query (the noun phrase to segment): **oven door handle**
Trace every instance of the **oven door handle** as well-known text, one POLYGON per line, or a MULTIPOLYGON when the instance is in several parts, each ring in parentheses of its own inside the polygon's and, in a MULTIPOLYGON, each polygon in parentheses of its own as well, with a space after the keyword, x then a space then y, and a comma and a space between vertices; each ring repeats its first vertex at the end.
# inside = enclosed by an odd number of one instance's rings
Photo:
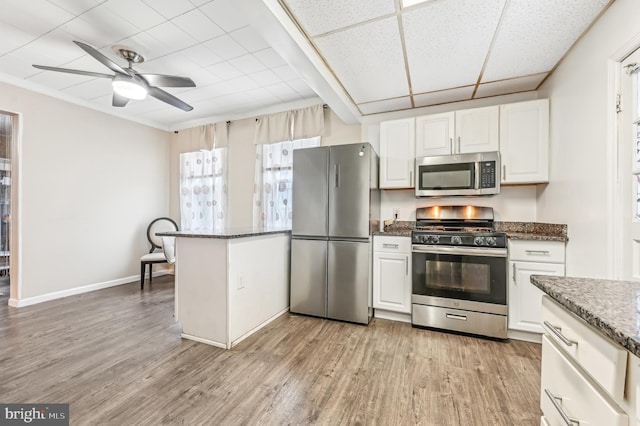
POLYGON ((503 248, 485 248, 463 247, 449 247, 425 245, 412 245, 412 252, 417 253, 438 254, 461 255, 477 256, 498 257, 507 257, 507 249, 503 248))

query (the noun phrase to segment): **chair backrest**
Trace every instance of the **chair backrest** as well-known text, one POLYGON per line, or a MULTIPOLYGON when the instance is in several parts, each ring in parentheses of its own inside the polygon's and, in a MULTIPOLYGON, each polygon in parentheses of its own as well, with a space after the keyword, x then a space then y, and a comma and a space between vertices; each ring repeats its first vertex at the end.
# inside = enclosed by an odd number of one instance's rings
POLYGON ((150 253, 157 249, 162 249, 162 237, 156 235, 157 232, 170 232, 179 230, 178 226, 175 221, 170 218, 166 217, 162 217, 153 220, 149 225, 147 229, 147 236, 148 240, 151 245, 150 253))
POLYGON ((175 237, 171 237, 163 236, 162 239, 162 248, 166 259, 168 263, 173 264, 175 263, 175 237))

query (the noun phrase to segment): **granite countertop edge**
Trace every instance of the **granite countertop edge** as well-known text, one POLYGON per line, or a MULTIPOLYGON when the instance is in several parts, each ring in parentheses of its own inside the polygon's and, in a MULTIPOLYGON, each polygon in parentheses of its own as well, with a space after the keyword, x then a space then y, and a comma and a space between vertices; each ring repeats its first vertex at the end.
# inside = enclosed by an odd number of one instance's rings
POLYGON ((291 234, 291 229, 274 229, 270 230, 252 229, 228 229, 214 232, 184 232, 180 231, 174 232, 160 232, 155 234, 159 236, 168 236, 192 238, 228 239, 243 238, 274 234, 291 234))
POLYGON ((555 301, 603 334, 603 335, 630 352, 636 356, 640 357, 640 316, 634 300, 640 296, 640 282, 621 281, 600 279, 531 275, 531 283, 540 289, 555 301), (595 303, 592 307, 588 306, 590 300, 595 303), (593 299, 594 294, 600 297, 593 299))

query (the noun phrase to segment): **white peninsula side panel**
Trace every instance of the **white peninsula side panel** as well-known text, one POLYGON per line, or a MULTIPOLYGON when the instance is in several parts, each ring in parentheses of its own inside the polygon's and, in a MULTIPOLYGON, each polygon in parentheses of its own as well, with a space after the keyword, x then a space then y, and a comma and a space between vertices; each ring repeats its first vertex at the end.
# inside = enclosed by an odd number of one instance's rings
POLYGON ((289 275, 290 271, 289 260, 290 239, 288 235, 277 234, 256 237, 235 239, 229 240, 229 338, 232 346, 288 310, 289 306, 289 275))
POLYGON ((182 337, 219 347, 229 349, 288 310, 289 306, 290 235, 286 233, 257 234, 198 237, 176 235, 176 318, 182 325, 182 337))

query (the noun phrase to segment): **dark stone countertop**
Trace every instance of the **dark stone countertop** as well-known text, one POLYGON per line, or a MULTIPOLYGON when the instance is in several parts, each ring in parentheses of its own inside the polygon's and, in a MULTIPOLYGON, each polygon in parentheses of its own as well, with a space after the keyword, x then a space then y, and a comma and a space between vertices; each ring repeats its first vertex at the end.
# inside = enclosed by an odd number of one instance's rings
POLYGON ((159 232, 155 235, 162 236, 187 237, 190 238, 202 238, 225 239, 243 238, 259 236, 263 235, 283 233, 284 234, 291 234, 291 229, 270 229, 247 227, 249 228, 227 228, 217 231, 210 232, 196 231, 159 232))
POLYGON ((640 282, 621 281, 598 279, 532 275, 531 280, 532 284, 539 288, 557 302, 598 330, 607 337, 640 358, 640 282))
MULTIPOLYGON (((517 240, 550 241, 568 241, 567 230, 567 225, 532 222, 504 222, 496 221, 494 224, 496 232, 505 232, 510 239, 517 240)), ((398 221, 395 223, 385 225, 383 231, 375 231, 371 234, 382 236, 402 236, 411 237, 411 232, 415 227, 415 221, 398 221)))

